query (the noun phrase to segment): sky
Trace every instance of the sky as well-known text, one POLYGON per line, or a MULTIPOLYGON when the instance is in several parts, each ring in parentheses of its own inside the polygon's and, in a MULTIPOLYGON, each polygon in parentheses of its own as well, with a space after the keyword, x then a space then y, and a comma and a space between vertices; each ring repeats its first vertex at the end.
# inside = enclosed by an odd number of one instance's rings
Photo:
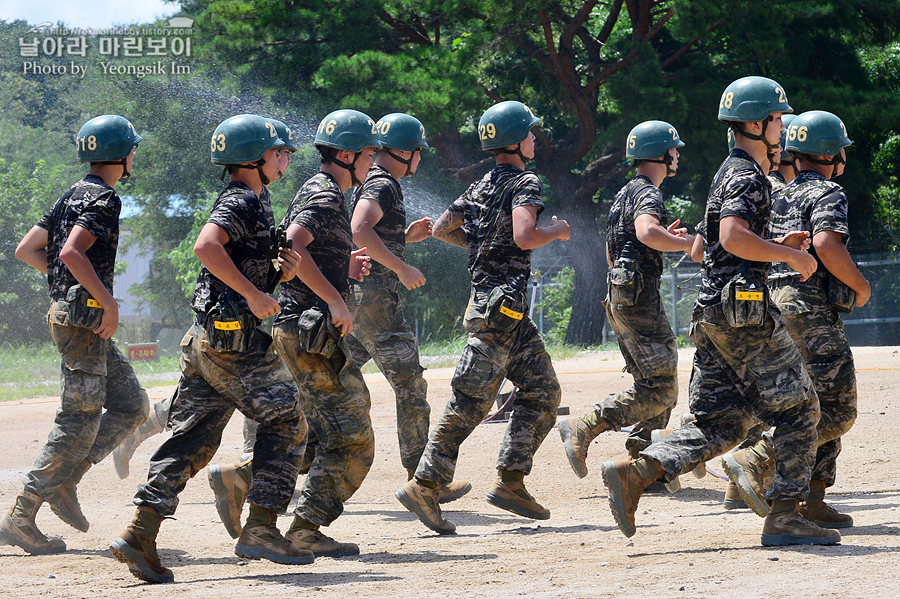
POLYGON ((54 24, 61 21, 70 27, 100 29, 109 28, 117 24, 152 23, 156 17, 164 17, 175 13, 181 7, 177 4, 167 3, 162 0, 25 0, 0 0, 0 19, 10 21, 20 19, 34 25, 48 21, 54 24))

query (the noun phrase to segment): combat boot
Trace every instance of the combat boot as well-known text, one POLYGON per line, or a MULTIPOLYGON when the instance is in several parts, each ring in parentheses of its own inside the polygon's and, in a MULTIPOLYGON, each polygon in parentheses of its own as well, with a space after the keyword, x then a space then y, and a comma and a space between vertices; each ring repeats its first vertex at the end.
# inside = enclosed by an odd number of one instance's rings
POLYGON ((42 497, 23 490, 17 495, 15 503, 6 516, 0 522, 0 540, 10 545, 14 545, 23 549, 28 553, 34 555, 54 554, 66 551, 66 543, 59 538, 48 539, 38 528, 35 522, 35 517, 43 501, 42 497))
POLYGON ((285 538, 298 550, 311 552, 316 557, 329 557, 336 558, 357 555, 359 554, 359 546, 353 543, 341 543, 322 533, 319 526, 296 516, 285 538))
MULTIPOLYGON (((439 503, 443 504, 457 500, 467 494, 473 488, 468 480, 462 480, 460 481, 454 481, 441 485, 439 495, 439 503)), ((410 467, 407 471, 408 476, 407 481, 412 480, 416 469, 410 467)))
POLYGON ((621 460, 616 462, 608 461, 603 464, 602 471, 603 480, 608 490, 608 500, 612 514, 622 533, 627 537, 633 536, 636 532, 635 515, 640 497, 646 487, 651 483, 659 479, 664 472, 657 462, 648 458, 641 458, 637 461, 621 460))
POLYGON ((456 530, 456 525, 442 517, 439 501, 439 485, 432 488, 421 484, 418 479, 414 479, 401 486, 395 493, 396 498, 424 524, 430 529, 442 535, 454 534, 456 530))
POLYGON ((242 509, 248 493, 252 478, 252 454, 249 457, 233 466, 226 466, 212 465, 208 467, 208 481, 211 488, 214 493, 216 510, 229 535, 235 539, 241 536, 242 532, 241 519, 242 509))
POLYGON ((492 505, 530 519, 545 520, 550 518, 550 511, 535 501, 525 488, 524 481, 524 471, 510 471, 500 470, 499 475, 486 497, 487 502, 492 505))
POLYGON ((165 583, 174 581, 174 575, 172 571, 162 565, 156 549, 156 539, 163 517, 150 507, 140 506, 137 510, 133 521, 120 536, 113 540, 109 549, 118 561, 126 564, 134 577, 150 583, 165 583))
POLYGON ((760 517, 766 517, 769 512, 769 505, 765 497, 765 491, 771 488, 774 474, 775 460, 775 452, 764 438, 752 447, 727 454, 722 458, 722 464, 730 480, 736 485, 741 496, 748 507, 760 517))
POLYGON ((832 545, 841 541, 841 535, 837 530, 819 527, 808 520, 799 512, 797 500, 777 500, 773 504, 769 514, 766 518, 761 537, 761 543, 765 546, 802 545, 832 545))
POLYGON ((47 496, 46 501, 53 512, 65 523, 82 532, 88 532, 90 524, 83 513, 77 497, 76 488, 87 471, 93 464, 88 459, 84 459, 73 471, 69 478, 60 485, 53 494, 47 496))
POLYGON ((853 520, 851 516, 839 512, 824 502, 826 483, 821 480, 811 480, 809 496, 806 501, 800 504, 799 511, 806 519, 821 527, 832 528, 836 529, 853 527, 853 520))
POLYGON ((557 420, 558 429, 565 448, 566 454, 571 467, 579 478, 587 477, 588 471, 586 460, 589 446, 593 439, 603 432, 610 430, 609 426, 592 412, 585 417, 571 416, 567 417, 561 416, 557 420))
POLYGON ((276 525, 277 516, 275 512, 251 505, 251 517, 242 531, 239 539, 235 547, 235 555, 249 559, 265 559, 276 563, 292 565, 300 565, 313 563, 315 556, 311 551, 299 548, 281 534, 276 525), (267 517, 264 524, 257 525, 252 514, 256 510, 263 511, 267 517))
POLYGON ((737 486, 729 480, 726 489, 723 504, 723 509, 728 510, 749 509, 747 505, 741 496, 737 486))
POLYGON ((130 471, 130 461, 139 445, 149 438, 164 431, 168 420, 168 414, 171 404, 171 400, 164 400, 154 404, 146 421, 142 424, 118 446, 112 452, 114 466, 118 476, 122 479, 128 478, 130 471))

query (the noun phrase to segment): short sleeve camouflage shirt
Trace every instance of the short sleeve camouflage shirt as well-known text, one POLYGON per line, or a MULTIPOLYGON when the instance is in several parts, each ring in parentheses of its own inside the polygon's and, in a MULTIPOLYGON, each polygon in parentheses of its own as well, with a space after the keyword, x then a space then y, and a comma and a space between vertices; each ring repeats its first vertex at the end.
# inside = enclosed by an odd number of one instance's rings
POLYGON ((747 222, 751 232, 766 239, 771 206, 771 185, 759 165, 743 150, 735 148, 721 165, 712 182, 708 198, 705 220, 706 240, 703 262, 703 274, 695 311, 717 304, 721 301, 721 292, 725 284, 739 272, 744 269, 763 271, 768 267, 768 263, 745 260, 726 251, 720 241, 720 222, 723 217, 735 216, 747 222))
MULTIPOLYGON (((356 208, 360 199, 365 199, 377 202, 383 213, 382 217, 375 225, 373 229, 388 249, 401 260, 405 262, 406 232, 406 215, 402 190, 398 181, 386 170, 376 164, 370 170, 363 184, 353 196, 351 208, 351 214, 356 208)), ((379 263, 373 260, 370 274, 391 279, 398 279, 396 273, 379 263)))
MULTIPOLYGON (((353 247, 350 223, 346 210, 344 195, 337 183, 330 175, 320 172, 307 181, 296 194, 282 222, 285 229, 291 224, 302 226, 312 234, 313 240, 306 248, 318 268, 331 285, 347 300, 349 289, 348 272, 351 252, 353 247)), ((297 277, 281 284, 279 302, 283 310, 275 319, 276 324, 296 317, 320 301, 319 297, 297 277)))
POLYGON ((462 229, 466 232, 469 252, 469 270, 474 286, 493 287, 511 282, 521 275, 526 282, 530 276, 531 250, 520 249, 513 239, 512 209, 522 206, 535 206, 540 214, 543 209, 541 182, 535 174, 507 164, 501 164, 490 171, 480 180, 470 186, 447 210, 461 214, 464 221, 462 229), (503 197, 511 197, 511 202, 504 206, 500 205, 503 197), (507 193, 503 193, 506 185, 510 185, 507 193))
POLYGON ((109 186, 98 176, 88 175, 64 193, 57 201, 51 211, 44 215, 36 225, 48 231, 48 280, 51 299, 56 300, 64 298, 69 288, 78 282, 60 258, 60 253, 74 226, 78 225, 95 236, 96 240, 85 253, 108 292, 113 293, 114 271, 119 235, 119 217, 121 210, 121 200, 113 188, 109 186))
POLYGON ((623 187, 618 193, 612 204, 608 218, 606 235, 611 254, 610 258, 613 262, 619 258, 626 243, 630 241, 637 253, 638 269, 647 280, 661 277, 663 265, 661 252, 648 247, 637 239, 634 220, 645 213, 657 218, 662 226, 668 226, 668 214, 664 205, 662 193, 646 176, 638 175, 623 187))
MULTIPOLYGON (((264 291, 271 262, 268 256, 271 242, 270 228, 274 225, 271 207, 268 202, 268 193, 264 190, 262 200, 245 184, 231 181, 223 190, 215 201, 207 223, 219 226, 230 238, 224 246, 235 266, 256 288, 264 291)), ((230 287, 216 277, 204 266, 197 277, 197 284, 192 303, 193 311, 205 314, 230 287)))
POLYGON ((786 183, 782 174, 777 171, 771 171, 767 176, 772 188, 771 195, 773 199, 777 194, 785 187, 786 183))

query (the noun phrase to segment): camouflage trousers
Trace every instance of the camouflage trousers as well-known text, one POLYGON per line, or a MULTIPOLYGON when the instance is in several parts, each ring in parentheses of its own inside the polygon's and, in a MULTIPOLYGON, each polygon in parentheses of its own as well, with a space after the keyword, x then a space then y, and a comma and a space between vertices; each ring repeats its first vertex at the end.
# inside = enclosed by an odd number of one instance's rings
POLYGON ((315 452, 294 513, 308 522, 326 527, 339 517, 343 510, 343 504, 358 490, 372 465, 374 458, 374 435, 370 415, 370 395, 358 366, 340 350, 331 359, 302 350, 296 319, 275 325, 273 333, 277 350, 297 384, 301 406, 309 424, 310 436, 315 438, 315 452))
POLYGON ((385 287, 375 284, 355 285, 350 304, 353 320, 353 335, 345 338, 350 357, 360 367, 370 359, 374 361, 393 389, 396 400, 397 433, 402 467, 415 470, 428 439, 430 408, 426 398, 427 384, 422 375, 424 370, 420 364, 416 337, 405 320, 398 295, 385 287))
POLYGON ((561 389, 549 355, 535 324, 526 315, 514 331, 509 333, 489 328, 470 303, 464 323, 469 338, 451 381, 452 396, 434 429, 415 473, 416 478, 444 484, 453 480, 460 445, 489 413, 505 377, 517 387, 513 401, 509 420, 496 464, 497 469, 531 472, 533 456, 554 424, 561 397, 561 389))
POLYGON ((841 437, 852 427, 857 415, 857 396, 855 370, 851 349, 845 336, 841 317, 827 302, 826 293, 814 285, 797 284, 779 287, 773 291, 773 299, 783 314, 785 326, 797 345, 805 362, 819 398, 821 415, 817 429, 818 435, 818 447, 812 475, 812 480, 823 480, 828 487, 834 484, 836 475, 836 462, 841 449, 841 437))
POLYGON ((626 364, 625 368, 634 377, 634 384, 628 389, 613 395, 594 405, 594 415, 615 430, 634 425, 625 445, 631 455, 635 456, 651 444, 651 430, 666 428, 672 409, 676 405, 678 392, 677 373, 677 347, 675 338, 661 303, 657 282, 644 287, 634 306, 626 306, 611 303, 608 298, 604 303, 609 324, 615 333, 626 364))
POLYGON ((306 422, 299 407, 296 387, 274 350, 270 335, 259 329, 255 329, 247 352, 221 351, 211 348, 204 327, 194 323, 182 340, 181 378, 169 412, 172 437, 162 444, 151 459, 147 483, 140 485, 133 503, 150 507, 165 516, 174 514, 178 504, 178 496, 188 482, 210 462, 221 442, 222 432, 236 409, 259 423, 254 450, 252 479, 247 498, 249 503, 280 513, 286 509, 291 499, 298 472, 298 464, 304 449, 306 422))
POLYGON ((94 465, 103 459, 146 420, 149 410, 149 400, 146 392, 141 386, 130 364, 112 339, 103 339, 89 329, 62 325, 66 317, 66 311, 57 310, 54 302, 47 316, 51 336, 61 356, 60 404, 47 442, 24 481, 24 489, 42 497, 52 495, 84 459, 94 465))
POLYGON ((696 419, 643 451, 641 455, 656 460, 665 472, 664 479, 669 480, 727 451, 745 439, 756 418, 775 428, 772 437, 776 453, 774 485, 766 494, 768 500, 805 498, 815 457, 819 411, 818 399, 798 349, 787 332, 779 311, 770 305, 764 325, 735 328, 727 324, 721 306, 717 304, 694 315, 691 336, 696 347, 690 384, 690 408, 696 419))

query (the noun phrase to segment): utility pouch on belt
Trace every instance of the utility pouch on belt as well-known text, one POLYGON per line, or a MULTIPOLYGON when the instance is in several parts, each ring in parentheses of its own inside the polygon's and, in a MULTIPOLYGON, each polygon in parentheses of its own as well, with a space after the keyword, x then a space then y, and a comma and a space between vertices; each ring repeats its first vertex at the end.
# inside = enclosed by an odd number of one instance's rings
POLYGON ((643 287, 643 282, 641 273, 621 266, 615 266, 608 271, 607 279, 610 302, 615 305, 624 306, 631 306, 635 305, 643 287))
POLYGON ((252 336, 260 321, 252 313, 244 301, 237 300, 230 294, 225 293, 220 296, 217 302, 208 313, 205 327, 209 343, 212 348, 219 351, 247 352, 249 348, 252 336))
POLYGON ((768 300, 768 291, 764 274, 752 271, 737 273, 724 287, 722 293, 722 305, 726 321, 733 327, 760 326, 764 324, 767 312, 768 300))
POLYGON ((67 322, 68 326, 80 327, 95 330, 100 326, 103 315, 103 308, 80 283, 69 288, 65 300, 68 305, 68 313, 67 322))
POLYGON ((485 321, 488 327, 505 332, 513 332, 523 320, 526 309, 526 295, 522 288, 524 282, 520 275, 513 283, 501 285, 493 288, 489 295, 485 311, 485 321))
POLYGON ((302 313, 298 322, 300 348, 307 352, 321 355, 326 358, 331 358, 340 347, 341 333, 332 323, 328 310, 316 304, 302 313))
POLYGON ((829 273, 827 278, 826 287, 827 301, 836 311, 847 314, 851 314, 856 302, 856 294, 854 290, 829 273))

